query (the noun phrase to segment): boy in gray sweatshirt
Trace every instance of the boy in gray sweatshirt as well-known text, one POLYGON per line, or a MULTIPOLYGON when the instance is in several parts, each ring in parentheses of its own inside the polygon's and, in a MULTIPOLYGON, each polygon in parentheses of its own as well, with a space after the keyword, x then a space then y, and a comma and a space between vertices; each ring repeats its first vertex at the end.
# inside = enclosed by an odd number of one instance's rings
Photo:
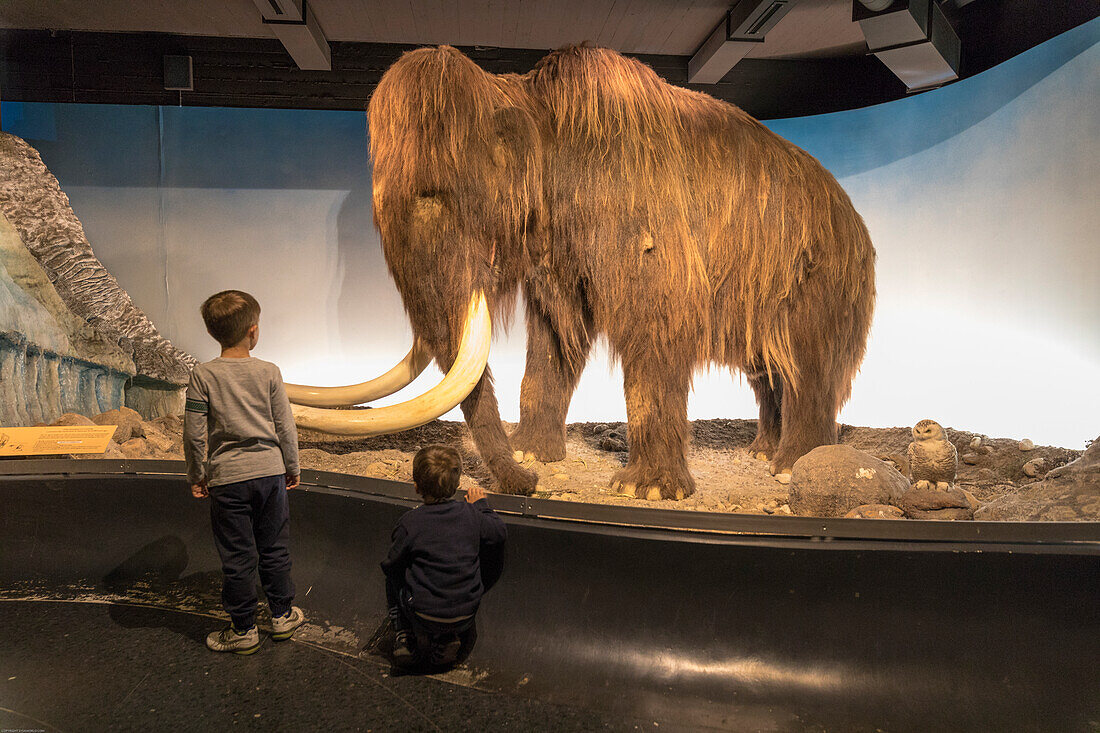
POLYGON ((259 303, 249 294, 232 289, 210 296, 200 308, 208 332, 222 347, 220 357, 194 367, 186 394, 184 429, 184 450, 192 493, 197 498, 209 497, 212 529, 223 568, 222 602, 232 621, 228 627, 207 637, 206 644, 213 651, 251 654, 258 650, 261 641, 254 621, 257 602, 254 579, 257 566, 272 618, 273 640, 289 639, 305 619, 301 609, 292 606, 295 588, 290 576, 288 490, 299 486, 297 432, 278 366, 249 356, 258 341, 259 303))

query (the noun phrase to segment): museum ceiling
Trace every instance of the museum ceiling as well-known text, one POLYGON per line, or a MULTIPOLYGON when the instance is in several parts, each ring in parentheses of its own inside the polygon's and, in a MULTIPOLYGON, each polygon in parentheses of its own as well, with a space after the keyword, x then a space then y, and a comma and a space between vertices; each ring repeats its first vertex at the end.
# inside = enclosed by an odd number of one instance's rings
MULTIPOLYGON (((672 83, 686 85, 738 104, 761 118, 803 115, 859 107, 905 96, 914 89, 876 55, 856 17, 877 0, 455 0, 308 0, 304 20, 302 0, 81 1, 6 0, 0 7, 0 95, 4 100, 348 109, 363 109, 382 71, 410 46, 447 43, 461 47, 488 70, 526 72, 548 49, 586 41, 640 57, 672 83), (194 82, 192 91, 165 90, 163 55, 191 56, 194 82), (707 47, 729 18, 758 26, 775 12, 765 31, 749 41, 727 35, 717 52, 707 47), (735 55, 707 79, 699 64, 724 50, 735 55), (307 45, 306 54, 324 50, 320 66, 310 67, 290 37, 297 32, 307 45)), ((923 0, 947 20, 960 45, 957 77, 971 76, 1098 15, 1100 3, 1071 0, 923 0)), ((915 0, 896 0, 893 7, 921 4, 915 0)))

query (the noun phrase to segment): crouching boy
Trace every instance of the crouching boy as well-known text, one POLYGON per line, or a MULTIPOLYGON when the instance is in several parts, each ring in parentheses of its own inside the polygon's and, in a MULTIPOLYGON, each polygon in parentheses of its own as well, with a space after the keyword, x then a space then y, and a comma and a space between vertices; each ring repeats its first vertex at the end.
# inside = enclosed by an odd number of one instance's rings
POLYGON ((482 596, 499 576, 501 552, 506 538, 505 524, 490 508, 482 490, 475 486, 468 491, 465 502, 453 500, 461 474, 461 461, 456 449, 437 445, 421 449, 413 460, 413 480, 424 504, 404 514, 393 529, 391 550, 381 566, 386 578, 387 604, 395 632, 394 663, 401 667, 446 668, 467 658, 476 640, 475 616, 482 596))

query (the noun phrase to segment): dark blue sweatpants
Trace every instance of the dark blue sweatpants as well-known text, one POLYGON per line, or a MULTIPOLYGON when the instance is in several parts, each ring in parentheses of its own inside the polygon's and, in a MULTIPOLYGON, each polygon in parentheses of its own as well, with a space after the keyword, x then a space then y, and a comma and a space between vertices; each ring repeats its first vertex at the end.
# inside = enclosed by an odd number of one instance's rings
POLYGON ((255 575, 257 568, 272 616, 284 615, 290 609, 295 589, 290 576, 291 562, 289 552, 289 507, 284 475, 277 475, 209 488, 212 526, 216 546, 222 562, 223 578, 222 602, 236 629, 245 630, 253 626, 257 601, 255 575))

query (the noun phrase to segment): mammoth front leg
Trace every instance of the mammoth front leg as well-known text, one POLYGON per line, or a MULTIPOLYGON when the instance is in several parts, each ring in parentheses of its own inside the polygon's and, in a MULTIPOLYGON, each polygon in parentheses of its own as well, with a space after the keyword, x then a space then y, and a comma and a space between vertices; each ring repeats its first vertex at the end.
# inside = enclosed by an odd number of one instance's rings
POLYGON ((575 330, 581 343, 575 345, 573 355, 564 354, 561 342, 550 321, 536 304, 529 301, 527 308, 527 357, 520 398, 520 424, 511 437, 512 447, 525 457, 545 462, 564 460, 565 456, 566 417, 570 401, 586 361, 590 345, 588 329, 582 326, 575 330))
POLYGON ((493 387, 490 369, 487 365, 479 382, 460 405, 480 455, 485 462, 503 493, 529 495, 534 492, 538 477, 534 472, 525 469, 514 461, 511 446, 500 419, 498 406, 493 387))
POLYGON ((650 499, 681 499, 694 493, 694 480, 687 469, 686 454, 688 443, 687 399, 691 380, 691 367, 672 365, 655 357, 651 359, 636 359, 623 363, 624 381, 628 418, 629 459, 627 466, 614 475, 610 486, 624 493, 650 499))

